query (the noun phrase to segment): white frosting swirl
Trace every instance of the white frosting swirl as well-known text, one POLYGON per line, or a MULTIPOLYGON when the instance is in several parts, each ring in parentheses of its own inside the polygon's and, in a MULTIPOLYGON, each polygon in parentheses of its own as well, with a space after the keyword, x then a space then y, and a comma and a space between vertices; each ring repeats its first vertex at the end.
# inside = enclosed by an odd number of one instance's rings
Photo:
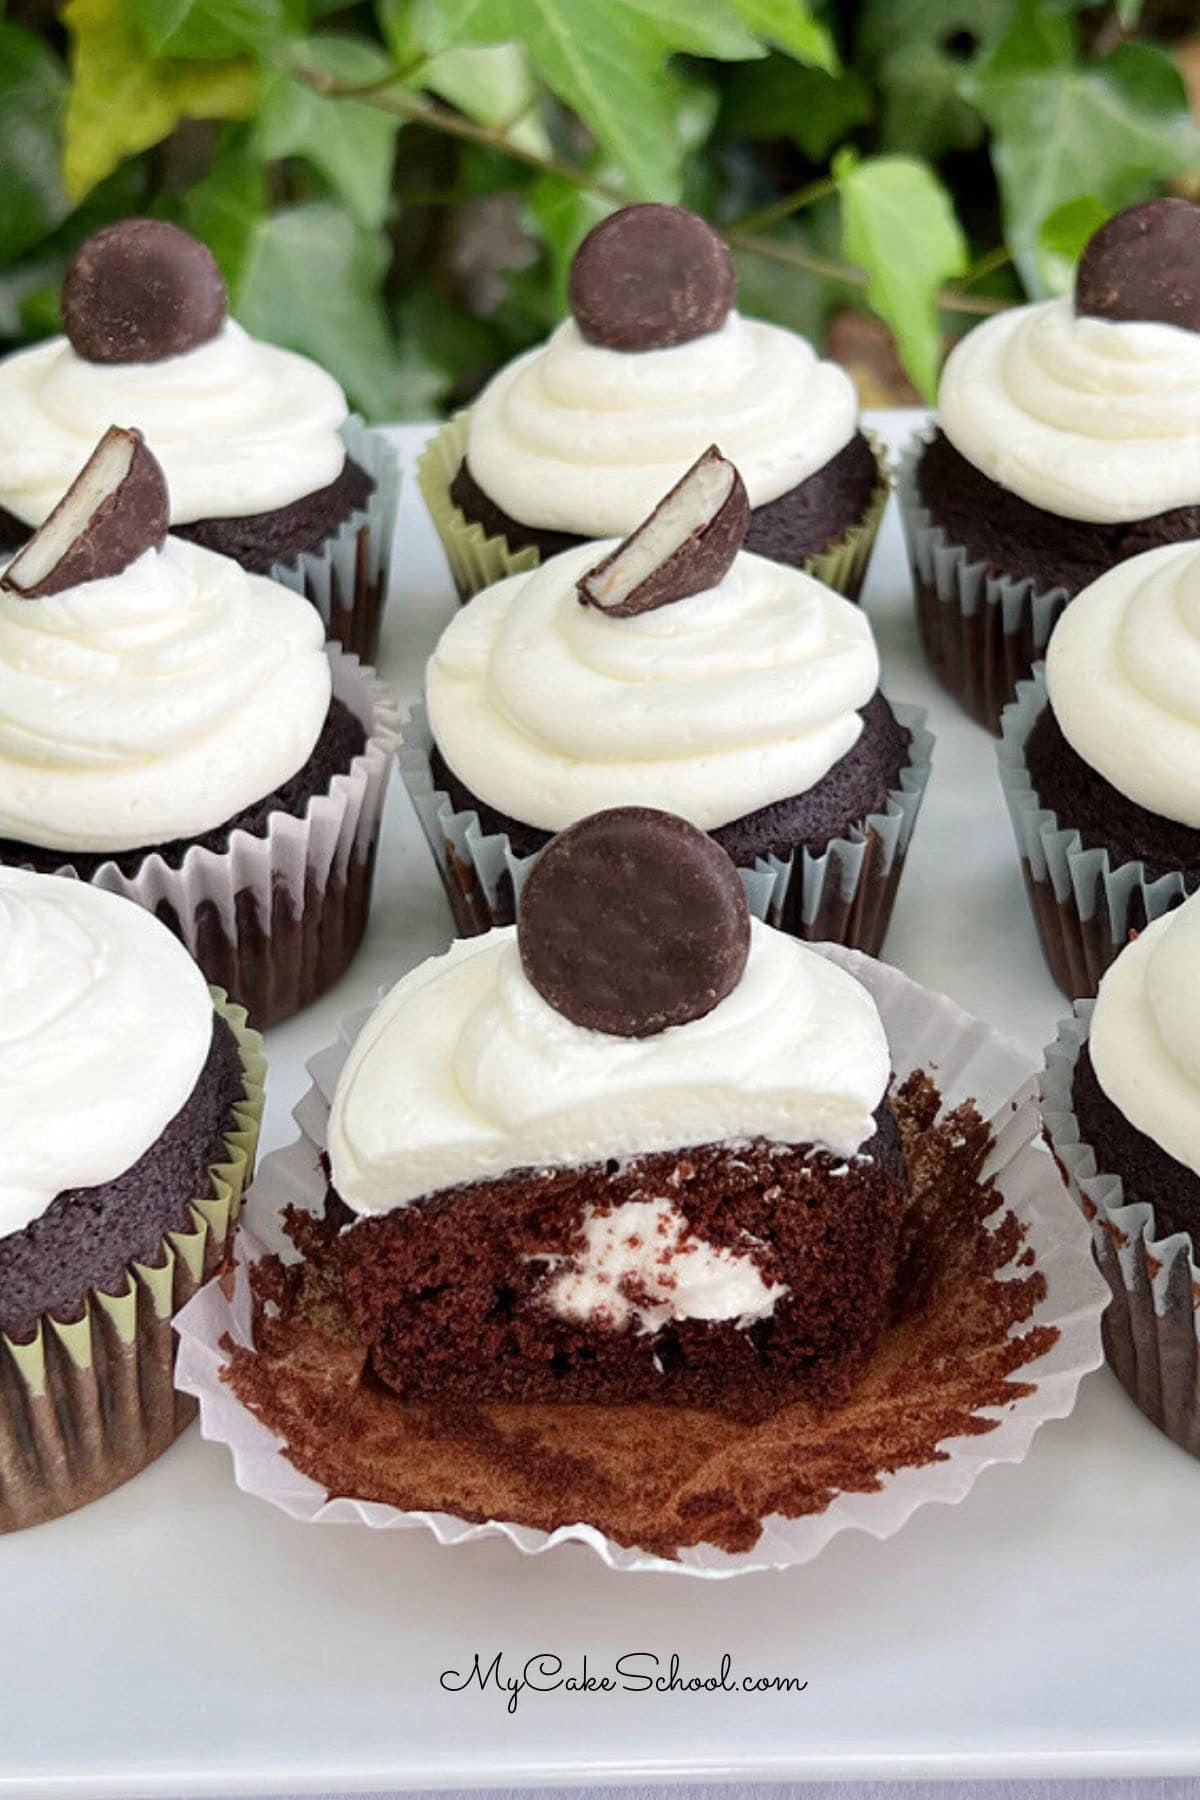
POLYGON ((151 913, 84 882, 0 868, 0 1238, 20 1230, 42 1214, 60 1191, 109 1183, 134 1165, 162 1133, 192 1093, 210 1050, 214 1014, 206 981, 185 949, 151 913))
POLYGON ((1059 619, 1048 647, 1046 677, 1051 706, 1066 739, 1086 762, 1128 798, 1160 816, 1200 829, 1200 545, 1186 543, 1161 547, 1120 563, 1081 593, 1059 619))
POLYGON ((956 344, 943 369, 939 393, 940 425, 956 450, 990 478, 1037 507, 1066 518, 1095 523, 1133 521, 1179 507, 1200 505, 1200 334, 1170 324, 1077 317, 1069 297, 1005 311, 974 328, 956 344))
POLYGON ((304 765, 319 735, 330 704, 331 680, 319 614, 306 599, 273 582, 247 573, 230 560, 173 537, 161 551, 149 551, 119 574, 32 601, 0 588, 0 836, 65 852, 119 851, 201 835, 274 790, 304 765))
POLYGON ((523 974, 514 926, 458 942, 445 956, 425 962, 394 987, 361 1032, 337 1083, 328 1136, 334 1186, 346 1203, 359 1214, 383 1213, 433 1191, 527 1167, 559 1167, 751 1136, 825 1146, 841 1157, 854 1154, 874 1131, 873 1117, 891 1074, 888 1044, 874 1001, 859 981, 800 942, 755 921, 747 967, 738 986, 708 1015, 649 1038, 622 1038, 580 1028, 552 1009, 523 974))
POLYGON ((880 663, 863 611, 801 571, 743 552, 717 587, 632 618, 616 618, 578 602, 575 583, 612 545, 577 546, 525 576, 510 577, 479 594, 451 621, 427 667, 427 695, 431 728, 447 763, 476 796, 526 824, 554 832, 605 806, 642 803, 673 811, 707 831, 814 786, 855 743, 863 727, 858 712, 877 690, 880 663))
POLYGON ((713 442, 737 465, 754 508, 771 502, 813 474, 849 443, 858 428, 854 385, 842 368, 818 358, 808 341, 784 328, 743 318, 734 310, 719 330, 679 346, 630 353, 588 343, 569 318, 544 343, 513 361, 494 377, 471 408, 467 459, 475 482, 509 515, 531 526, 593 537, 627 534, 646 516, 689 465, 713 442))
POLYGON ((229 320, 217 336, 192 351, 151 364, 98 364, 81 359, 63 336, 13 354, 0 363, 0 504, 30 525, 40 525, 78 473, 106 429, 113 424, 141 429, 165 472, 174 522, 257 514, 287 505, 335 481, 344 466, 345 449, 338 431, 348 412, 339 383, 307 358, 253 338, 229 320))
POLYGON ((1128 1121, 1178 1161, 1200 1176, 1200 896, 1195 896, 1176 911, 1156 919, 1128 944, 1103 977, 1091 1022, 1089 1042, 1093 1065, 1102 1090, 1128 1121))

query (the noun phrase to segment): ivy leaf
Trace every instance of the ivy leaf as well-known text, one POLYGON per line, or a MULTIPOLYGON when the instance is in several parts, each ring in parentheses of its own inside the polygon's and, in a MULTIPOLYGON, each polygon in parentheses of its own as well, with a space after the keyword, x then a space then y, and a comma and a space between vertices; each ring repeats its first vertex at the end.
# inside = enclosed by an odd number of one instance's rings
POLYGON ((189 189, 183 200, 184 224, 211 248, 232 293, 237 291, 259 227, 268 210, 266 172, 260 159, 252 153, 250 128, 239 126, 232 128, 207 175, 189 189))
POLYGON ((283 0, 127 0, 128 7, 137 25, 147 50, 154 56, 228 58, 252 50, 267 50, 281 40, 289 24, 283 0))
POLYGON ((733 0, 743 21, 757 37, 803 62, 834 76, 840 67, 835 47, 827 27, 813 18, 810 8, 803 0, 733 0))
MULTIPOLYGON (((400 120, 379 109, 354 98, 322 95, 281 68, 265 71, 255 139, 260 155, 271 161, 293 156, 304 159, 319 171, 364 227, 377 230, 386 216, 391 189, 395 142, 400 120)), ((378 46, 358 37, 328 35, 294 42, 289 48, 289 64, 309 68, 354 84, 380 79, 391 69, 391 58, 378 46)))
POLYGON ((555 316, 563 316, 567 310, 567 282, 570 266, 576 250, 589 230, 613 209, 613 203, 581 189, 561 176, 551 173, 539 177, 530 189, 526 203, 530 223, 549 253, 550 274, 555 316))
POLYGON ((0 188, 5 200, 0 212, 0 263, 9 263, 34 245, 63 219, 70 207, 59 172, 59 137, 67 79, 55 55, 37 36, 17 25, 0 21, 0 188))
POLYGON ((729 78, 721 123, 728 132, 755 139, 783 139, 793 141, 811 161, 822 162, 834 145, 843 142, 849 131, 870 118, 872 107, 870 91, 860 75, 851 70, 835 76, 800 65, 777 53, 764 61, 737 68, 729 78))
POLYGON ((332 202, 318 202, 266 215, 252 228, 241 273, 230 292, 234 315, 252 333, 310 356, 337 376, 353 405, 374 420, 399 417, 405 406, 405 392, 397 350, 382 303, 381 290, 390 256, 383 236, 364 230, 346 209, 332 202))
POLYGON ((983 141, 986 128, 979 112, 961 90, 966 64, 992 48, 1004 34, 1012 15, 1012 0, 866 0, 858 37, 859 54, 868 71, 875 76, 884 95, 882 142, 885 149, 936 159, 951 151, 973 149, 983 141))
POLYGON ((258 98, 258 75, 249 61, 237 60, 216 62, 155 60, 148 56, 133 22, 119 0, 69 0, 62 16, 71 38, 72 82, 66 107, 63 176, 68 195, 77 201, 124 160, 167 138, 182 117, 226 119, 249 116, 258 98))
POLYGON ((1200 135, 1191 116, 1182 80, 1167 54, 1145 44, 1126 44, 1093 64, 1078 66, 1073 29, 1066 19, 1040 11, 1031 0, 1020 0, 1010 31, 975 73, 970 90, 992 129, 992 158, 1001 190, 1007 240, 1025 285, 1034 295, 1064 291, 1070 280, 1070 266, 1039 239, 1042 221, 1064 202, 1089 193, 1111 211, 1132 203, 1172 176, 1200 168, 1200 135))
POLYGON ((965 272, 968 247, 945 188, 927 165, 908 157, 886 156, 860 161, 851 150, 835 157, 833 169, 841 200, 843 255, 869 274, 867 297, 872 308, 893 330, 902 359, 915 384, 931 401, 934 396, 942 348, 936 301, 943 282, 965 272))
POLYGON ((1056 208, 1043 220, 1039 230, 1039 241, 1054 255, 1076 262, 1089 239, 1112 215, 1093 195, 1088 194, 1067 202, 1056 208))

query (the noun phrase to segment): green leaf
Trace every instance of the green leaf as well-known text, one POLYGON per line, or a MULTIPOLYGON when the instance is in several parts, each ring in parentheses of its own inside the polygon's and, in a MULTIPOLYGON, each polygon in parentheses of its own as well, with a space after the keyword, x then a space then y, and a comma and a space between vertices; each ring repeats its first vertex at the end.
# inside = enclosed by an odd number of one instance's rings
POLYGON ((842 247, 845 258, 868 272, 868 303, 892 329, 904 364, 916 385, 932 400, 935 392, 942 348, 936 301, 944 281, 965 272, 968 247, 945 188, 927 165, 907 157, 889 156, 860 161, 848 150, 835 158, 834 169, 842 206, 842 247))
POLYGON ((1166 53, 1144 44, 1127 44, 1095 63, 1082 67, 1077 63, 1073 30, 1066 19, 1042 12, 1031 0, 1020 0, 1011 30, 975 73, 970 90, 992 129, 992 158, 1000 186, 1008 244, 1025 285, 1033 295, 1064 291, 1072 278, 1069 264, 1040 240, 1041 222, 1065 202, 1089 193, 1111 211, 1145 196, 1170 177, 1200 168, 1200 136, 1190 113, 1181 77, 1166 53))
POLYGON ((234 314, 250 332, 306 354, 330 370, 343 385, 353 405, 374 420, 399 417, 405 406, 405 388, 398 354, 380 295, 390 257, 382 235, 364 230, 347 210, 331 202, 319 202, 266 215, 254 226, 241 274, 230 295, 234 314))
POLYGON ((228 58, 251 50, 263 51, 280 42, 289 25, 283 0, 127 0, 147 50, 154 56, 228 58))
POLYGON ((59 171, 59 139, 67 82, 57 58, 38 37, 16 24, 0 23, 0 191, 4 198, 0 214, 0 263, 11 262, 37 243, 62 220, 70 208, 59 171))
POLYGON ((527 197, 528 220, 549 251, 551 282, 555 314, 561 316, 567 311, 567 281, 571 262, 580 243, 589 230, 613 209, 612 203, 582 190, 555 173, 538 177, 527 197))
POLYGON ((260 159, 252 153, 250 127, 232 127, 208 174, 188 190, 183 201, 184 224, 211 248, 232 291, 236 291, 253 246, 254 237, 268 210, 266 173, 260 159))
MULTIPOLYGON (((367 229, 377 229, 386 217, 391 189, 395 141, 400 121, 381 109, 354 98, 323 95, 280 68, 265 72, 255 140, 260 154, 269 160, 299 156, 319 171, 367 229)), ((331 34, 291 43, 287 59, 289 67, 306 67, 355 85, 383 78, 393 65, 384 50, 364 39, 331 34)))
POLYGON ((68 195, 77 201, 124 160, 167 138, 182 117, 226 119, 246 117, 253 111, 258 95, 258 74, 249 62, 238 60, 215 62, 156 60, 147 56, 133 21, 120 0, 69 0, 62 16, 71 38, 71 85, 66 109, 62 175, 68 195))
POLYGON ((967 62, 990 49, 1004 33, 1012 14, 1012 0, 865 0, 858 40, 861 62, 874 75, 884 95, 882 142, 885 149, 936 159, 951 151, 973 149, 981 143, 986 132, 981 115, 960 91, 967 62))
POLYGON ((1055 255, 1076 261, 1090 238, 1112 215, 1094 196, 1089 194, 1067 202, 1053 210, 1042 222, 1038 233, 1040 243, 1055 255))
POLYGON ((758 139, 789 139, 812 161, 819 162, 858 125, 871 118, 871 93, 860 75, 851 70, 836 76, 802 66, 778 54, 764 61, 737 68, 729 78, 722 118, 723 128, 733 134, 758 139))
POLYGON ((814 18, 808 5, 802 0, 734 0, 743 21, 757 37, 807 64, 833 75, 839 70, 839 58, 828 29, 814 18))
POLYGON ((416 78, 421 86, 439 96, 474 121, 502 131, 516 144, 536 155, 551 156, 551 142, 536 110, 541 90, 525 50, 518 43, 492 46, 469 46, 443 52, 429 59, 416 78))

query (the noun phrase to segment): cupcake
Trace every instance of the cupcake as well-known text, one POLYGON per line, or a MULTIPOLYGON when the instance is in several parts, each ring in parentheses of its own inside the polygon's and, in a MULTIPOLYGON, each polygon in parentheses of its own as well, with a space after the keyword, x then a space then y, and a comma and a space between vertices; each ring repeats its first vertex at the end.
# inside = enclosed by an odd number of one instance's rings
POLYGON ((1068 997, 1094 996, 1101 977, 1129 937, 1200 886, 1200 544, 1166 545, 1119 564, 1076 598, 1053 630, 1045 664, 1004 714, 1000 769, 1034 912, 1051 972, 1068 997))
POLYGON ((16 549, 45 519, 103 431, 116 418, 142 429, 161 460, 170 487, 172 531, 258 575, 284 566, 323 613, 330 636, 364 660, 374 659, 386 586, 398 477, 394 453, 384 439, 350 418, 337 381, 307 358, 254 339, 229 317, 225 283, 208 249, 180 229, 160 220, 132 219, 107 227, 85 242, 69 267, 60 299, 64 333, 0 361, 0 551, 16 549))
POLYGON ((1148 550, 1200 536, 1200 210, 1183 199, 1160 199, 1119 212, 1092 237, 1079 262, 1073 296, 1014 308, 978 325, 953 348, 942 373, 937 426, 905 454, 898 481, 925 648, 936 673, 978 721, 998 731, 1001 711, 1043 650, 1062 607, 1114 566, 1148 550))
POLYGON ((198 544, 167 534, 169 502, 161 468, 137 431, 112 428, 55 510, 0 575, 0 865, 74 875, 148 906, 184 940, 209 979, 227 989, 261 1027, 277 1022, 318 996, 347 967, 365 928, 383 795, 394 742, 395 713, 370 672, 325 639, 318 615, 299 595, 198 544))
POLYGON ((859 429, 855 389, 843 369, 818 359, 807 340, 781 327, 744 318, 736 311, 734 270, 726 245, 702 219, 679 207, 649 204, 623 208, 596 226, 576 253, 569 280, 571 315, 547 340, 497 373, 472 406, 432 441, 420 464, 421 485, 462 597, 590 539, 624 536, 645 516, 675 474, 716 437, 739 465, 752 507, 747 541, 750 551, 813 573, 852 597, 858 596, 889 488, 881 448, 859 429))
POLYGON ((261 1042, 166 929, 147 912, 90 884, 0 866, 0 1317, 0 1533, 68 1513, 130 1478, 167 1448, 195 1414, 194 1403, 173 1392, 172 1314, 221 1266, 253 1164, 263 1097, 261 1042))
POLYGON ((875 952, 883 938, 928 771, 932 743, 918 712, 892 708, 879 691, 879 660, 863 611, 806 572, 742 549, 751 512, 738 471, 712 447, 626 541, 583 544, 482 592, 452 619, 427 667, 427 714, 417 712, 406 727, 402 768, 443 874, 458 926, 465 933, 512 921, 515 888, 552 835, 597 809, 629 803, 663 806, 710 833, 745 872, 757 915, 804 937, 845 942, 875 952))
POLYGON ((1107 1358, 1133 1400, 1174 1442, 1200 1456, 1200 919, 1200 895, 1155 920, 1124 948, 1104 976, 1096 1000, 1080 1002, 1048 1051, 1042 1098, 1048 1138, 1092 1227, 1094 1253, 1114 1295, 1104 1321, 1107 1358))

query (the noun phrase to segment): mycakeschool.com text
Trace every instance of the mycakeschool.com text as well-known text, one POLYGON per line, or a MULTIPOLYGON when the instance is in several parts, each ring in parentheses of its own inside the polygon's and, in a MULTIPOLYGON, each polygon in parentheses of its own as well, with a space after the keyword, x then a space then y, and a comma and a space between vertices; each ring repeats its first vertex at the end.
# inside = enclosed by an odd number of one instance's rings
POLYGON ((723 1654, 715 1668, 685 1668, 677 1652, 665 1657, 650 1651, 625 1651, 608 1665, 592 1664, 586 1655, 570 1664, 553 1652, 538 1652, 521 1662, 508 1663, 502 1650, 490 1656, 477 1651, 468 1665, 441 1671, 438 1683, 444 1691, 465 1694, 493 1692, 505 1699, 507 1711, 514 1715, 525 1695, 588 1694, 804 1693, 809 1683, 797 1675, 739 1673, 728 1653, 723 1654))

